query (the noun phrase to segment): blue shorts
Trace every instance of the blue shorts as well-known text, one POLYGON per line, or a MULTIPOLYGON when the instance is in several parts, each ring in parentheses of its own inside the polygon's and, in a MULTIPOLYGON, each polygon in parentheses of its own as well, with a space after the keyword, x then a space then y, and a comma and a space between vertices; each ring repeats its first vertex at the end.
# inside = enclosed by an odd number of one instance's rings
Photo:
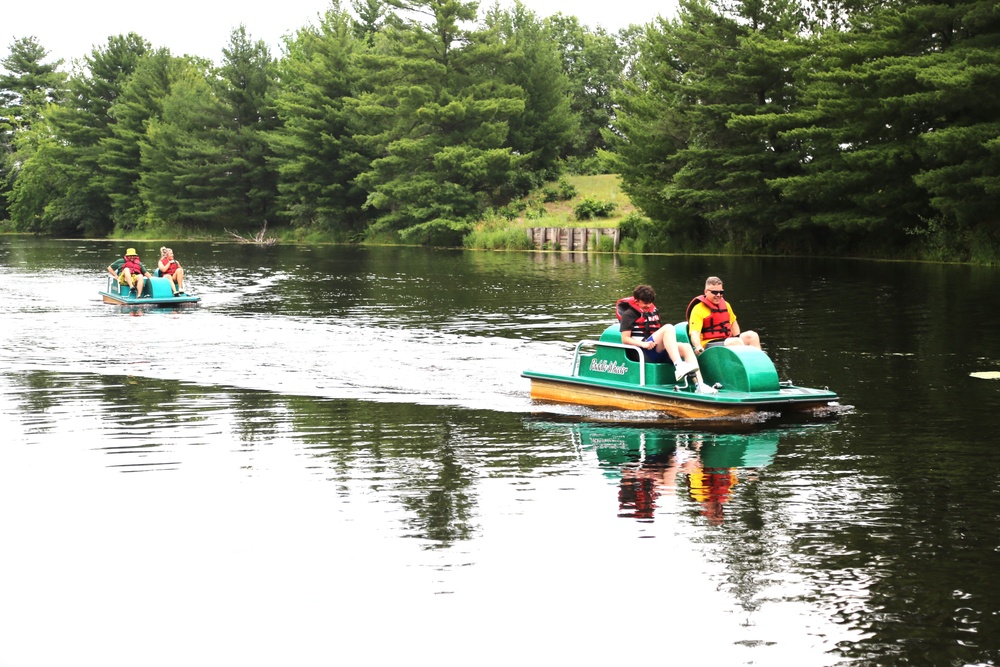
MULTIPOLYGON (((670 363, 671 361, 669 356, 665 349, 663 352, 654 349, 650 350, 643 350, 644 355, 646 362, 661 363, 670 363)), ((646 342, 653 341, 653 337, 650 336, 643 340, 646 342)))

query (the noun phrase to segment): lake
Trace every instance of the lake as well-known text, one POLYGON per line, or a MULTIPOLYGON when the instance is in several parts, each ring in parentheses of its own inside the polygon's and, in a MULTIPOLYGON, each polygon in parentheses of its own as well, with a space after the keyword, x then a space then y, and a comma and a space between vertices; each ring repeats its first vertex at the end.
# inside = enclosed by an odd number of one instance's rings
POLYGON ((0 237, 0 285, 5 301, 0 336, 0 667, 399 664, 614 664, 624 659, 670 665, 691 659, 734 665, 985 665, 1000 662, 1000 382, 970 375, 1000 370, 995 301, 1000 270, 966 266, 825 259, 476 252, 453 250, 171 242, 200 305, 172 310, 103 304, 104 268, 130 244, 152 265, 162 244, 0 237), (613 303, 642 281, 657 288, 660 312, 677 322, 708 275, 720 275, 743 328, 757 330, 782 379, 839 392, 837 414, 822 420, 683 425, 652 415, 533 403, 521 370, 566 371, 577 340, 596 337, 613 319, 613 303))

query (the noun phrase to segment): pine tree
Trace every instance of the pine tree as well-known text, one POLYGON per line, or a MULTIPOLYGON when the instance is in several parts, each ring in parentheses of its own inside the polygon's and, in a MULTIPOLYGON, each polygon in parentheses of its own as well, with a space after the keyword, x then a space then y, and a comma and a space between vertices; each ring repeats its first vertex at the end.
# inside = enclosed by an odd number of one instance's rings
POLYGON ((326 13, 318 26, 301 29, 287 44, 287 54, 280 64, 281 89, 274 102, 280 125, 267 136, 278 175, 278 209, 280 215, 298 226, 314 225, 330 231, 356 232, 364 229, 365 219, 362 209, 367 193, 353 182, 365 161, 357 161, 358 149, 349 130, 346 102, 361 86, 356 54, 364 46, 352 33, 349 16, 334 7, 326 13))
POLYGON ((150 120, 146 140, 141 149, 140 194, 154 224, 170 224, 218 231, 239 222, 240 204, 231 196, 226 149, 232 133, 227 127, 232 110, 218 98, 211 77, 211 63, 188 58, 171 85, 170 94, 164 99, 162 117, 150 120))
POLYGON ((704 0, 682 0, 679 18, 649 29, 646 45, 636 66, 636 77, 620 98, 622 107, 616 127, 620 135, 615 163, 622 171, 624 187, 647 214, 665 223, 672 234, 699 247, 704 243, 755 251, 773 235, 777 224, 792 214, 769 181, 798 173, 802 157, 796 146, 785 140, 774 125, 775 118, 797 107, 798 86, 794 76, 805 49, 800 36, 805 18, 794 0, 749 0, 726 6, 704 0))
POLYGON ((229 45, 223 51, 223 63, 219 71, 219 100, 231 110, 226 134, 228 141, 224 149, 228 164, 225 169, 227 197, 231 199, 236 218, 233 224, 248 225, 254 230, 264 226, 274 216, 277 191, 277 172, 269 163, 271 152, 265 136, 278 125, 273 103, 276 67, 263 40, 251 41, 243 25, 232 31, 229 45))
POLYGON ((518 189, 517 194, 522 194, 543 181, 554 178, 558 172, 558 160, 572 150, 579 128, 579 116, 573 113, 571 106, 570 82, 562 67, 561 57, 556 44, 546 35, 544 24, 518 0, 511 10, 495 9, 487 13, 485 24, 487 29, 496 31, 500 39, 509 51, 506 56, 491 62, 487 74, 522 89, 525 103, 525 113, 510 117, 507 144, 515 153, 528 158, 524 164, 528 183, 518 189))
MULTIPOLYGON (((34 123, 40 120, 45 106, 61 100, 65 89, 66 75, 58 69, 63 61, 46 62, 49 52, 41 46, 35 37, 16 39, 11 45, 9 54, 0 63, 4 71, 0 76, 0 220, 7 218, 7 201, 16 176, 15 164, 24 162, 28 156, 24 151, 15 159, 18 136, 27 134, 34 123)), ((25 142, 24 147, 30 146, 32 142, 25 142)))
POLYGON ((68 84, 69 93, 59 105, 49 107, 46 121, 53 138, 37 137, 31 142, 33 149, 22 166, 36 176, 16 183, 12 192, 12 221, 17 228, 43 230, 52 234, 104 236, 112 229, 111 203, 100 167, 102 140, 111 136, 115 120, 110 111, 150 46, 135 33, 110 37, 106 45, 95 49, 83 60, 84 69, 70 78, 68 84), (55 181, 43 171, 56 167, 60 177, 55 181))
POLYGON ((111 202, 111 216, 117 231, 128 232, 148 223, 148 212, 140 196, 139 187, 141 172, 141 149, 147 138, 147 129, 152 120, 161 118, 163 103, 170 91, 172 77, 178 66, 178 61, 165 49, 159 49, 143 58, 109 111, 115 122, 111 127, 111 135, 101 140, 101 151, 98 159, 103 187, 111 202))
POLYGON ((524 112, 523 92, 517 87, 484 77, 484 64, 506 52, 494 33, 476 33, 461 26, 476 18, 476 4, 449 0, 394 0, 393 5, 407 16, 430 16, 429 26, 414 19, 386 31, 388 39, 363 59, 365 75, 373 88, 352 99, 357 141, 370 163, 355 181, 369 192, 366 206, 378 211, 379 219, 370 232, 398 232, 404 240, 422 243, 457 244, 470 224, 487 207, 504 199, 514 174, 526 160, 506 147, 510 119, 524 112))

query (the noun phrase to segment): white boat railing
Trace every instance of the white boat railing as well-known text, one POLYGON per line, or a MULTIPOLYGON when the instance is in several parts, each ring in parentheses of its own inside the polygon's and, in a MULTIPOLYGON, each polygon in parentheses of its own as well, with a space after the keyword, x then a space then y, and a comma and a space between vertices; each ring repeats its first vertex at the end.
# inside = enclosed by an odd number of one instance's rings
POLYGON ((642 349, 637 346, 610 342, 590 340, 582 340, 575 345, 573 360, 571 370, 571 376, 579 376, 579 369, 581 349, 583 345, 593 345, 597 347, 606 347, 637 351, 639 367, 639 386, 645 386, 645 356, 642 349))

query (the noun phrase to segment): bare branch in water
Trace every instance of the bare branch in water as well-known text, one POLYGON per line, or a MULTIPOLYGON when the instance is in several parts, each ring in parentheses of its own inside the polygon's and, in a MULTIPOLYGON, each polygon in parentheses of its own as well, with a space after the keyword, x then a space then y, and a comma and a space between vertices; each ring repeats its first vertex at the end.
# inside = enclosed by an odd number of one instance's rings
POLYGON ((253 236, 244 236, 228 229, 225 230, 228 234, 240 243, 270 246, 275 244, 277 240, 275 237, 266 235, 267 229, 267 224, 265 220, 260 230, 253 236))

